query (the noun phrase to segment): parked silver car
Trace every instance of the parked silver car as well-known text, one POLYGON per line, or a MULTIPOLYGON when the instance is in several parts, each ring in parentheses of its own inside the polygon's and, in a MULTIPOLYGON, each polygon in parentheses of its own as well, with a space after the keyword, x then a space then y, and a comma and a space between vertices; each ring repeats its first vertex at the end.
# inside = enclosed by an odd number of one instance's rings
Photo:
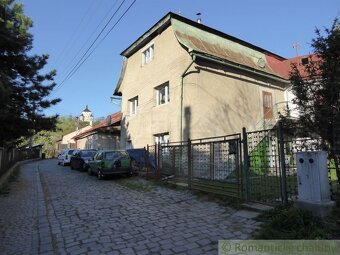
POLYGON ((58 156, 58 165, 62 165, 64 166, 70 164, 70 160, 72 155, 75 150, 73 149, 65 149, 61 151, 58 156))

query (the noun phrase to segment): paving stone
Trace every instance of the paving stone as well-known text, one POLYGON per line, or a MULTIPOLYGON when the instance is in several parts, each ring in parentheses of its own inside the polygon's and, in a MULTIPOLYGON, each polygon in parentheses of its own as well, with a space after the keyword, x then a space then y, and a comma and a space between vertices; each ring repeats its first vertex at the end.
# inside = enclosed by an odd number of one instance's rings
MULTIPOLYGON (((224 207, 213 202, 200 200, 188 191, 177 191, 161 187, 156 187, 149 191, 142 191, 122 185, 122 178, 112 178, 102 181, 77 171, 72 171, 67 167, 57 166, 56 160, 45 160, 25 165, 19 179, 18 183, 7 197, 0 196, 0 230, 3 238, 0 244, 0 250, 5 254, 36 254, 44 252, 51 254, 139 254, 143 255, 152 254, 217 254, 217 241, 221 239, 228 239, 237 238, 242 239, 251 238, 252 233, 261 225, 255 220, 256 212, 244 210, 238 211, 232 208, 224 207)), ((147 185, 149 181, 131 177, 128 181, 135 182, 134 186, 147 185)))

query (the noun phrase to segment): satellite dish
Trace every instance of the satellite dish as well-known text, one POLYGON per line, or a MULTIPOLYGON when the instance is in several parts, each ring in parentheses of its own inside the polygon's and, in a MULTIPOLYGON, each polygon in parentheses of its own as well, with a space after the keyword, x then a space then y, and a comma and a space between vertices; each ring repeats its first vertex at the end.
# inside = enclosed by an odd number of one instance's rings
POLYGON ((257 64, 259 67, 264 68, 266 65, 266 63, 264 59, 263 58, 259 58, 257 64))

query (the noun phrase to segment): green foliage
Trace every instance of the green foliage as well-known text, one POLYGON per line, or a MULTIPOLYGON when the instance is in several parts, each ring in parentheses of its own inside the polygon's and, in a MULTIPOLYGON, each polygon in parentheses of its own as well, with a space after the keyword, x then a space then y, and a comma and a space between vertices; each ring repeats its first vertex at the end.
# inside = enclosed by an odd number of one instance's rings
POLYGON ((264 175, 262 174, 267 174, 269 170, 269 159, 268 161, 269 155, 269 139, 268 137, 264 137, 261 141, 250 153, 250 167, 252 171, 252 173, 257 174, 264 175))
MULTIPOLYGON (((75 117, 71 116, 59 116, 57 120, 56 130, 52 131, 44 131, 44 130, 37 133, 34 137, 33 143, 36 144, 44 144, 43 150, 47 157, 54 157, 56 153, 55 149, 56 151, 55 145, 57 141, 61 139, 63 135, 70 133, 75 131, 77 127, 77 121, 75 117)), ((86 122, 80 122, 79 124, 80 128, 87 126, 89 124, 86 122)))
POLYGON ((290 206, 288 207, 278 207, 265 213, 261 215, 258 219, 264 222, 260 230, 255 237, 257 239, 277 239, 281 240, 300 239, 327 239, 332 237, 334 229, 333 229, 320 218, 313 215, 310 212, 302 210, 290 206))
POLYGON ((47 62, 48 55, 27 55, 32 48, 33 36, 28 31, 32 26, 32 20, 23 14, 23 6, 11 0, 0 0, 0 124, 0 146, 13 142, 22 136, 27 137, 42 130, 54 130, 57 116, 47 117, 43 114, 43 110, 58 103, 61 99, 47 99, 50 93, 56 85, 53 80, 56 73, 54 70, 46 74, 39 74, 47 62))
POLYGON ((340 151, 340 58, 340 30, 339 21, 335 20, 331 28, 326 30, 324 36, 319 29, 316 29, 316 37, 312 41, 312 45, 316 59, 311 57, 308 64, 303 65, 304 73, 300 73, 298 64, 293 64, 290 75, 290 79, 292 86, 292 90, 295 96, 294 102, 297 106, 300 113, 299 120, 299 124, 305 132, 311 136, 315 135, 319 136, 323 139, 324 143, 329 149, 331 158, 335 159, 335 164, 339 185, 340 181, 339 159, 334 155, 340 151))

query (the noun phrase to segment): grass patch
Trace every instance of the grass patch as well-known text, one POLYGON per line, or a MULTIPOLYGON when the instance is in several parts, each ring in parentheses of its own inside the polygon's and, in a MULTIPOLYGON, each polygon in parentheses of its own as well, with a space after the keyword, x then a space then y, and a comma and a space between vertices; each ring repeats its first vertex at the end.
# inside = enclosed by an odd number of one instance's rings
POLYGON ((0 195, 8 195, 10 192, 10 183, 16 182, 19 176, 20 172, 20 167, 18 166, 17 165, 11 174, 8 178, 6 182, 0 187, 0 195))
POLYGON ((151 191, 156 185, 152 181, 148 181, 138 177, 131 177, 129 178, 123 178, 116 181, 117 183, 118 184, 127 188, 138 191, 145 192, 151 191))
POLYGON ((257 219, 265 223, 263 223, 260 230, 254 235, 255 239, 262 239, 266 240, 270 239, 285 240, 308 239, 312 240, 319 239, 332 239, 340 236, 339 217, 340 212, 339 207, 335 209, 332 215, 324 219, 313 215, 308 211, 295 208, 292 206, 280 206, 264 213, 260 215, 257 219))

